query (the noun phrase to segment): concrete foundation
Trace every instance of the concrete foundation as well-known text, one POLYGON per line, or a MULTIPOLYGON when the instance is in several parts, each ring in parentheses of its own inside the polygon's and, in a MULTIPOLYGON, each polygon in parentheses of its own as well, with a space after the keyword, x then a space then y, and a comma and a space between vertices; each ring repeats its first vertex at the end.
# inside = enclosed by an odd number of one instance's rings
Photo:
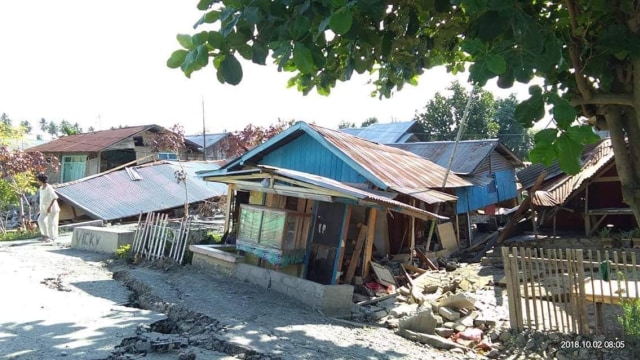
POLYGON ((221 250, 226 245, 192 245, 188 248, 193 252, 192 264, 201 267, 225 273, 241 280, 250 282, 265 288, 270 289, 294 298, 311 307, 319 310, 327 316, 347 318, 351 316, 352 302, 354 287, 350 285, 324 285, 278 271, 244 263, 245 257, 221 250))
POLYGON ((236 265, 234 276, 244 281, 248 281, 257 285, 285 294, 321 311, 325 315, 329 316, 346 318, 351 316, 352 300, 354 287, 350 285, 324 285, 304 279, 285 274, 277 271, 240 263, 236 265))
POLYGON ((231 276, 234 274, 236 266, 239 263, 244 262, 244 257, 228 251, 229 250, 235 250, 235 245, 190 245, 189 249, 193 254, 192 265, 197 266, 202 268, 213 269, 231 276))
POLYGON ((128 244, 132 244, 133 242, 135 231, 108 227, 83 226, 74 228, 72 238, 71 247, 77 249, 86 250, 104 253, 114 254, 119 247, 128 244))

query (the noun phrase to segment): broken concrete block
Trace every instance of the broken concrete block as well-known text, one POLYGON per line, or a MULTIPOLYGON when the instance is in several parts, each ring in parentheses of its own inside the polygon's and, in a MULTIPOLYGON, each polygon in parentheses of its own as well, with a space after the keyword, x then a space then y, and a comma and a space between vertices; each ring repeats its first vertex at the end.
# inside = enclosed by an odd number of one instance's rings
POLYGON ((459 319, 460 318, 460 314, 454 310, 450 308, 446 307, 440 307, 439 310, 439 314, 444 318, 451 321, 455 321, 459 319))
POLYGON ((454 326, 454 330, 457 332, 462 332, 466 330, 467 328, 467 327, 461 324, 457 324, 454 326))
POLYGON ((388 315, 388 313, 386 309, 381 309, 383 310, 380 310, 369 313, 367 317, 368 317, 369 321, 377 321, 383 318, 388 315))
POLYGON ((471 310, 475 309, 475 299, 471 298, 471 297, 464 293, 458 293, 448 296, 449 297, 444 297, 439 301, 439 305, 443 307, 448 307, 456 309, 467 309, 471 310))
POLYGON ((454 332, 454 330, 449 328, 443 327, 439 327, 435 329, 435 333, 440 336, 445 338, 449 338, 454 332))
POLYGON ((399 323, 399 328, 413 331, 426 334, 434 334, 435 329, 438 325, 437 319, 435 317, 431 309, 427 308, 421 311, 420 311, 412 316, 405 318, 401 319, 399 323))
POLYGON ((466 316, 465 316, 458 321, 458 323, 463 325, 466 327, 473 327, 474 325, 474 321, 480 314, 476 311, 472 311, 471 313, 466 316))
POLYGON ((457 325, 453 322, 449 321, 443 323, 443 327, 449 328, 451 329, 455 329, 453 328, 457 325))
POLYGON ((439 336, 430 334, 425 334, 414 332, 410 330, 404 329, 400 329, 399 334, 407 339, 429 345, 436 348, 449 350, 454 349, 468 350, 460 345, 455 343, 451 340, 445 339, 439 336))
POLYGON ((395 317, 398 318, 402 317, 407 316, 417 311, 418 305, 416 304, 402 304, 398 306, 397 306, 390 310, 390 315, 395 317))

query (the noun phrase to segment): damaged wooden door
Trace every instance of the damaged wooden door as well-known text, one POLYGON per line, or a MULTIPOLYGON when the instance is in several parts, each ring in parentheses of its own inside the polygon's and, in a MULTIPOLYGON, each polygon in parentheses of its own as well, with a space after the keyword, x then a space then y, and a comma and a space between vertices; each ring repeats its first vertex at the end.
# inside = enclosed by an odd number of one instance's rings
POLYGON ((332 284, 338 261, 341 237, 346 208, 345 204, 339 203, 318 202, 313 223, 313 232, 311 238, 311 244, 307 254, 308 261, 306 271, 306 279, 326 285, 332 284))

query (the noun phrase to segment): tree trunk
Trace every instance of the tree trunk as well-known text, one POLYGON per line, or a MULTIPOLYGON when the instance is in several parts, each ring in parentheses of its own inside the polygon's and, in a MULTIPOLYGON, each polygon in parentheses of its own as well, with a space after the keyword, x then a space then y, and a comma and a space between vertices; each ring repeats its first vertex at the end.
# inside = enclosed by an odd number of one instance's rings
POLYGON ((623 200, 631 209, 636 220, 636 224, 640 226, 640 165, 637 160, 640 159, 640 146, 631 139, 627 145, 627 138, 634 139, 633 135, 640 134, 640 131, 638 110, 630 107, 620 106, 609 106, 606 111, 605 115, 611 136, 612 145, 615 155, 616 166, 622 189, 623 200))

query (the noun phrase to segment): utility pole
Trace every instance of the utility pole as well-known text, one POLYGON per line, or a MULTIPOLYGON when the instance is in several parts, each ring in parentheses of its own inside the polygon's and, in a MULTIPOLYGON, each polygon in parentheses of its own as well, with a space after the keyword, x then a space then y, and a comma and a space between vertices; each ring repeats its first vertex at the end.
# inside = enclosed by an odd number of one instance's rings
POLYGON ((204 98, 203 96, 201 97, 202 101, 202 116, 203 136, 203 160, 207 161, 206 154, 206 136, 205 117, 204 98))

